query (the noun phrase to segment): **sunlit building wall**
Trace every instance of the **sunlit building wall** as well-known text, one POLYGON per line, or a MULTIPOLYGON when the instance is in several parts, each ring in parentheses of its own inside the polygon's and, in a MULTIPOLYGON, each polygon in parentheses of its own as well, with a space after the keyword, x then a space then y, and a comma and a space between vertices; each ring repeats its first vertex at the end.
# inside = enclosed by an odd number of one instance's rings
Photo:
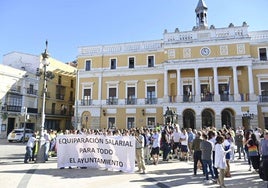
POLYGON ((217 28, 213 25, 209 26, 208 21, 207 7, 203 1, 199 1, 196 10, 196 24, 191 31, 181 31, 177 28, 170 32, 165 30, 161 40, 129 42, 117 44, 78 47, 78 63, 75 122, 78 128, 100 129, 105 128, 113 128, 150 127, 165 123, 165 115, 167 107, 175 114, 173 122, 185 128, 189 127, 199 129, 204 127, 213 126, 220 128, 224 126, 235 128, 242 126, 246 129, 258 127, 268 128, 268 63, 267 59, 268 39, 268 31, 258 31, 250 32, 246 21, 238 27, 231 23, 227 27, 217 28))

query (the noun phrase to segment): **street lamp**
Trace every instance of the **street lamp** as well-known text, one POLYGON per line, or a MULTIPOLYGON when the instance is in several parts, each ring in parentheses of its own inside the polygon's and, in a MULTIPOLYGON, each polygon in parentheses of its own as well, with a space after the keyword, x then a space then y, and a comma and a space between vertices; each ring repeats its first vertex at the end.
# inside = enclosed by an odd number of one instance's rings
POLYGON ((26 122, 28 118, 28 116, 27 112, 28 108, 27 107, 23 107, 24 122, 24 126, 23 130, 24 128, 23 133, 23 143, 25 143, 25 136, 26 126, 26 122))
POLYGON ((250 120, 254 119, 254 114, 249 112, 249 109, 247 112, 242 114, 242 117, 246 119, 247 119, 249 127, 251 128, 250 120))
POLYGON ((81 121, 80 122, 81 117, 78 112, 78 104, 79 106, 78 101, 77 99, 75 102, 75 105, 73 107, 75 111, 74 118, 74 128, 77 130, 81 130, 81 126, 80 128, 79 124, 81 121))
POLYGON ((54 77, 52 73, 47 71, 46 69, 49 64, 48 57, 49 59, 49 55, 47 51, 48 43, 48 41, 46 41, 46 48, 44 52, 43 54, 42 52, 42 60, 41 62, 43 66, 43 72, 39 72, 38 71, 37 76, 41 76, 43 73, 43 78, 44 80, 42 93, 43 95, 42 103, 42 107, 41 118, 42 116, 41 123, 41 128, 39 134, 39 138, 38 147, 39 147, 37 156, 36 161, 36 163, 44 163, 45 161, 45 150, 44 146, 45 142, 44 134, 45 116, 45 104, 47 88, 47 81, 48 79, 52 79, 54 77))

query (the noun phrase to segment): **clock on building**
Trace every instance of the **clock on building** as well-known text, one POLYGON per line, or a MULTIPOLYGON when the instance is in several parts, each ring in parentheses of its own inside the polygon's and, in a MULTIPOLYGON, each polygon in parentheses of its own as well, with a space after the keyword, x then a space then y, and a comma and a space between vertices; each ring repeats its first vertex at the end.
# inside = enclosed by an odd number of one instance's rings
POLYGON ((209 55, 211 51, 210 52, 210 48, 206 47, 202 47, 204 48, 201 48, 200 52, 202 56, 208 56, 209 55))

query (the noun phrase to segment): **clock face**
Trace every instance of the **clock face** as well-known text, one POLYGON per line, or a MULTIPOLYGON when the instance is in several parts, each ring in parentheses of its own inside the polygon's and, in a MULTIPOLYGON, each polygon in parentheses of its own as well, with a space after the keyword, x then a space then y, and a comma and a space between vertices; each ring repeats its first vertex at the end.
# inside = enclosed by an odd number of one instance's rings
POLYGON ((200 51, 200 52, 202 56, 206 56, 210 55, 210 48, 206 47, 203 47, 200 51))

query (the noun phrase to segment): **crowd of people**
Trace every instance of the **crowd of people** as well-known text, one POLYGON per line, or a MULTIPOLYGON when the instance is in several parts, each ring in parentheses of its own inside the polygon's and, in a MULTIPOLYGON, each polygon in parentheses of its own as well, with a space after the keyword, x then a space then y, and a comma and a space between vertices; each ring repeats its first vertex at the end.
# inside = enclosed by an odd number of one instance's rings
POLYGON ((249 166, 249 172, 253 168, 257 174, 258 172, 263 180, 268 181, 268 130, 263 130, 259 128, 255 128, 254 130, 243 130, 241 126, 236 130, 224 127, 220 130, 218 130, 214 127, 210 127, 200 130, 196 130, 181 128, 177 125, 167 125, 165 126, 157 127, 151 131, 147 129, 136 129, 136 138, 138 143, 136 146, 137 153, 136 158, 139 173, 142 169, 145 174, 145 164, 150 164, 150 160, 155 165, 157 165, 159 161, 159 156, 161 153, 163 161, 167 161, 170 159, 177 159, 183 161, 193 160, 193 175, 197 175, 198 166, 202 171, 202 172, 205 177, 204 181, 206 184, 215 183, 219 184, 220 187, 225 187, 224 178, 232 177, 231 172, 231 162, 238 160, 242 160, 242 156, 249 166), (235 153, 238 152, 238 158, 235 160, 235 153))
MULTIPOLYGON (((57 131, 49 130, 51 131, 44 130, 44 160, 47 161, 48 161, 49 157, 55 155, 56 155, 56 136, 61 133, 57 133, 57 131)), ((28 140, 26 146, 26 152, 24 158, 24 163, 28 163, 30 161, 35 161, 38 152, 39 146, 39 145, 41 142, 39 144, 40 138, 38 137, 39 133, 37 130, 28 140)))
MULTIPOLYGON (((224 178, 232 177, 231 170, 231 163, 235 160, 244 160, 249 166, 249 171, 253 170, 257 173, 259 173, 261 178, 268 181, 268 130, 257 128, 253 130, 243 130, 241 126, 235 130, 225 126, 221 129, 217 131, 215 127, 209 127, 199 130, 188 128, 181 128, 175 124, 169 124, 167 125, 158 125, 152 129, 146 128, 117 129, 113 130, 108 129, 98 130, 83 129, 81 130, 69 130, 57 132, 52 130, 45 133, 44 137, 46 141, 45 144, 45 158, 47 161, 51 154, 56 152, 56 136, 60 134, 90 134, 116 136, 135 136, 136 140, 136 154, 137 172, 142 173, 146 173, 146 165, 158 165, 160 159, 165 162, 170 160, 193 161, 193 175, 197 175, 199 169, 205 177, 204 183, 208 184, 213 183, 217 183, 221 187, 225 187, 224 178), (239 157, 236 159, 235 156, 236 152, 239 157)), ((28 164, 28 160, 34 161, 35 151, 34 147, 38 139, 34 136, 28 140, 24 162, 28 164)))

